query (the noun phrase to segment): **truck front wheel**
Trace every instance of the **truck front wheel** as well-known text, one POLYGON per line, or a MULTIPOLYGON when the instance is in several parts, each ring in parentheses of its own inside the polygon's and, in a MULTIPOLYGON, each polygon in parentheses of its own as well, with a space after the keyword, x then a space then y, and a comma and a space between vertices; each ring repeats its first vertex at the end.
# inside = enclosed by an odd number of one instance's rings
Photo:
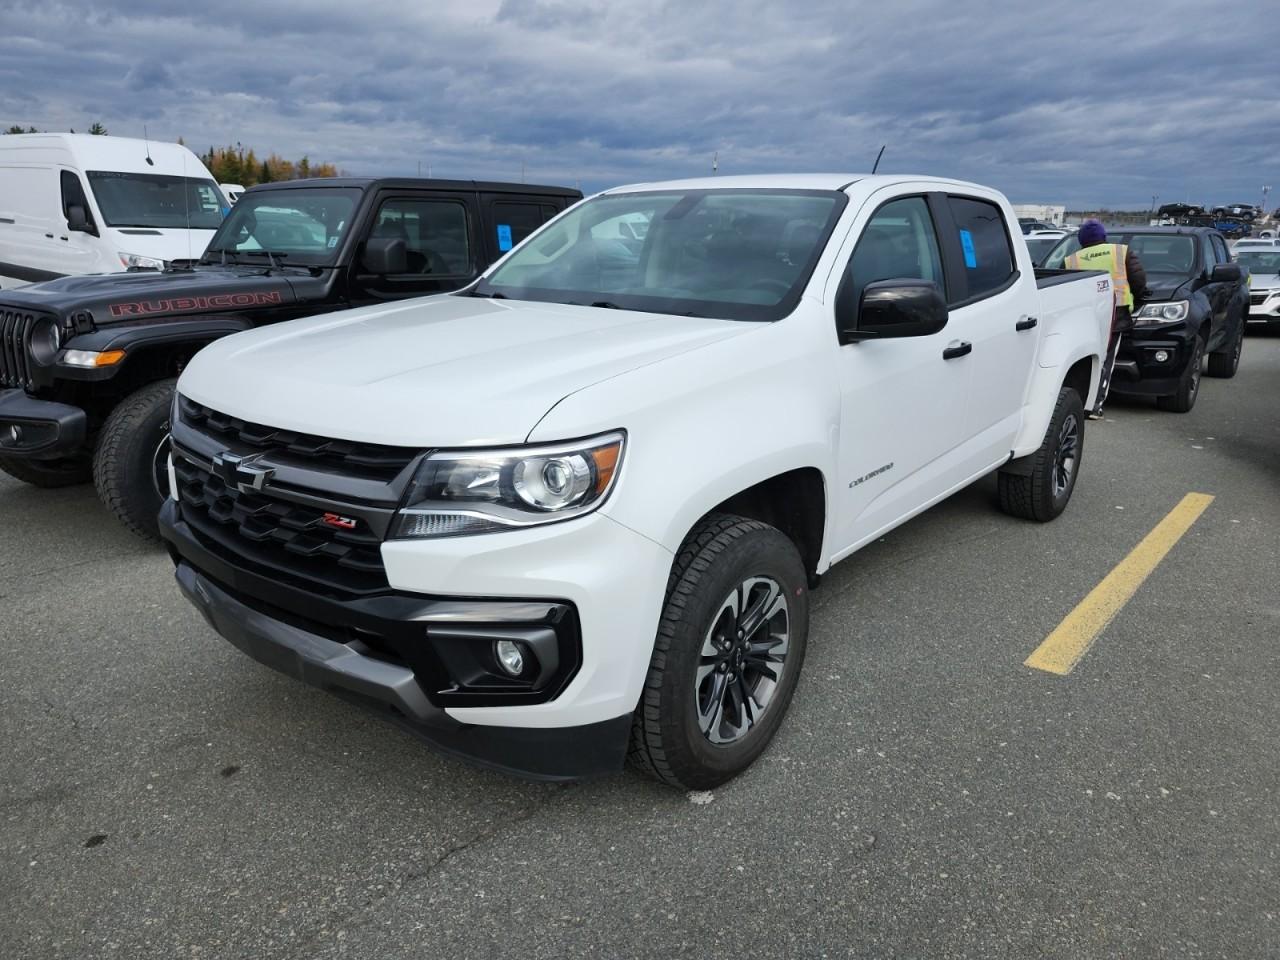
POLYGON ((145 540, 159 539, 158 514, 165 496, 166 479, 162 476, 158 455, 167 437, 175 380, 168 379, 150 384, 124 399, 109 415, 100 435, 94 458, 94 481, 100 499, 126 527, 145 540))
POLYGON ((1000 470, 997 478, 1000 506, 1003 511, 1016 517, 1043 522, 1051 521, 1062 513, 1070 499, 1079 471, 1083 448, 1085 420, 1082 401, 1074 388, 1062 387, 1051 421, 1039 449, 1016 464, 1016 469, 1000 470))
POLYGON ((1204 357, 1206 337, 1202 335, 1195 338, 1192 356, 1180 379, 1177 391, 1173 394, 1156 397, 1157 407, 1162 410, 1179 413, 1189 412, 1195 405, 1200 385, 1204 357))
POLYGON ((633 723, 629 759, 644 772, 665 783, 687 789, 707 789, 726 782, 750 765, 764 750, 781 723, 794 691, 805 653, 808 624, 808 585, 804 566, 795 544, 778 530, 759 521, 716 514, 701 522, 687 538, 672 568, 649 671, 633 723))
POLYGON ((53 461, 43 461, 12 457, 0 457, 0 470, 16 479, 41 488, 57 488, 86 483, 92 478, 91 463, 87 456, 80 458, 66 458, 53 461))

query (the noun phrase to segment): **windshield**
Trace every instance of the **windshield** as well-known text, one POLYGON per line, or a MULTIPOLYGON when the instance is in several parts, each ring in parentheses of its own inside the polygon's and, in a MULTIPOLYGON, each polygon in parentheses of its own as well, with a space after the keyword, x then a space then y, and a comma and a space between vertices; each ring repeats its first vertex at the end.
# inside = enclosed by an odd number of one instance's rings
POLYGON ((111 227, 216 229, 222 221, 225 204, 216 184, 212 180, 155 174, 142 174, 107 171, 87 171, 88 180, 106 225, 111 227))
POLYGON ((1242 267, 1246 267, 1252 275, 1267 275, 1280 274, 1280 248, 1268 251, 1257 250, 1239 251, 1234 258, 1242 267))
POLYGON ((289 265, 320 266, 331 264, 337 255, 341 240, 350 223, 361 190, 355 188, 307 188, 246 192, 241 196, 209 244, 204 257, 206 262, 218 259, 224 254, 256 259, 268 262, 264 251, 269 251, 273 257, 285 256, 289 265))
POLYGON ((726 189, 604 195, 582 203, 527 240, 475 288, 474 295, 612 307, 670 314, 764 321, 780 319, 794 308, 845 202, 845 194, 832 191, 726 189))
MULTIPOLYGON (((1116 232, 1108 234, 1106 242, 1126 245, 1140 260, 1147 274, 1166 274, 1190 278, 1196 271, 1196 238, 1190 235, 1170 234, 1130 234, 1116 232)), ((1065 258, 1081 248, 1076 234, 1063 239, 1043 263, 1046 268, 1058 269, 1063 267, 1065 258)))

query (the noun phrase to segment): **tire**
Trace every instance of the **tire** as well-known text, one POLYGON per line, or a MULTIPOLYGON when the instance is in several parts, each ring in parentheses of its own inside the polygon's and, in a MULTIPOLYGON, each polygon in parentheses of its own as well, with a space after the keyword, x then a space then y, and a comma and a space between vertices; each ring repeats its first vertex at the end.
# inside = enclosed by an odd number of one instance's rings
POLYGON ((1241 357, 1244 337, 1245 319, 1242 317, 1238 325, 1236 333, 1222 351, 1209 353, 1206 373, 1211 377, 1227 379, 1234 377, 1238 369, 1241 357))
POLYGON ((714 515, 699 523, 686 539, 674 563, 644 688, 633 721, 629 760, 643 772, 664 783, 685 789, 710 789, 741 773, 764 751, 782 721, 796 686, 806 648, 810 597, 805 568, 795 544, 779 530, 761 522, 731 515, 714 515), (757 619, 763 604, 776 611, 771 618, 757 619), (756 710, 745 707, 744 693, 756 710), (746 625, 746 637, 736 627, 746 625))
POLYGON ((1178 389, 1174 394, 1156 397, 1157 407, 1168 412, 1187 413, 1194 407, 1198 394, 1206 342, 1204 336, 1197 336, 1192 358, 1183 373, 1178 389))
POLYGON ((0 457, 0 469, 11 477, 37 487, 49 489, 71 486, 89 482, 92 478, 92 465, 90 459, 86 456, 78 458, 73 457, 50 461, 42 461, 11 457, 0 457))
POLYGON ((1078 476, 1083 453, 1085 418, 1082 400, 1074 388, 1062 387, 1051 420, 1039 449, 1029 456, 1030 473, 999 472, 997 478, 999 501, 1002 511, 1015 517, 1042 522, 1052 521, 1064 511, 1071 497, 1078 476))
POLYGON ((161 481, 157 474, 157 459, 167 437, 175 380, 167 379, 143 387, 123 400, 108 417, 99 437, 94 459, 93 474, 98 495, 104 504, 126 527, 143 539, 159 540, 158 514, 164 498, 161 481))

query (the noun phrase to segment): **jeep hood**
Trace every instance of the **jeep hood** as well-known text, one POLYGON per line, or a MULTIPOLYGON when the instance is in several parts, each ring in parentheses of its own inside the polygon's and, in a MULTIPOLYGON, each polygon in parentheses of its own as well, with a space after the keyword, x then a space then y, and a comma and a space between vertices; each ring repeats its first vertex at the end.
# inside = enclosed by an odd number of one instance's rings
POLYGON ((251 422, 328 437, 400 446, 429 447, 521 443, 547 411, 569 394, 638 367, 748 332, 756 324, 566 305, 442 295, 388 306, 369 307, 264 327, 219 340, 196 355, 179 380, 179 392, 200 404, 251 422))
POLYGON ((0 303, 66 315, 87 310, 98 327, 164 315, 208 314, 226 310, 241 311, 256 306, 285 305, 297 302, 297 296, 286 275, 270 274, 255 265, 201 266, 191 270, 140 271, 65 277, 0 292, 0 303))

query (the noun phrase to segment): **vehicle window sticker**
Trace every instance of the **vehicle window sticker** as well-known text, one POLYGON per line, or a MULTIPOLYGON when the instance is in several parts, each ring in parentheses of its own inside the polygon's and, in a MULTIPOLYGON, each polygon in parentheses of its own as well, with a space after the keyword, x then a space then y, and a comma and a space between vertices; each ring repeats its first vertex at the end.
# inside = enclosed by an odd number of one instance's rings
POLYGON ((497 224, 497 234, 499 250, 505 252, 511 250, 513 246, 512 235, 512 227, 508 224, 497 224))
POLYGON ((328 238, 327 243, 327 248, 332 248, 336 246, 338 241, 338 236, 333 236, 328 238))
POLYGON ((960 239, 963 250, 964 261, 967 268, 972 269, 976 269, 978 265, 972 234, 968 229, 961 229, 959 232, 960 239))

